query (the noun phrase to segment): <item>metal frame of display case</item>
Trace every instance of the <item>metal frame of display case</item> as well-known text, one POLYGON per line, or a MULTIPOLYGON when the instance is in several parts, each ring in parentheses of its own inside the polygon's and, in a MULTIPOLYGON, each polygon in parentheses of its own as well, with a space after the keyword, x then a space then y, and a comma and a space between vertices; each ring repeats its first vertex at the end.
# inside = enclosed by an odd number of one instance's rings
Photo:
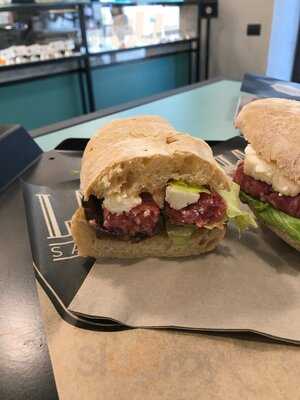
POLYGON ((0 66, 0 73, 6 71, 21 69, 39 67, 42 65, 47 65, 74 61, 78 61, 78 67, 60 72, 54 71, 43 75, 29 76, 18 79, 11 79, 7 82, 0 82, 0 87, 10 85, 19 82, 29 81, 62 74, 78 72, 79 76, 79 84, 83 109, 83 113, 94 112, 96 108, 92 77, 92 69, 99 68, 108 67, 115 64, 133 63, 141 60, 140 58, 126 61, 114 62, 104 65, 92 65, 91 59, 108 54, 114 54, 124 52, 128 52, 143 49, 160 48, 170 46, 176 46, 182 44, 187 44, 189 48, 144 57, 143 60, 173 55, 183 53, 189 53, 189 84, 193 83, 192 76, 193 62, 193 53, 195 56, 196 82, 201 81, 202 47, 202 20, 206 18, 205 45, 204 68, 204 79, 208 79, 209 75, 210 30, 210 19, 217 17, 218 11, 218 4, 217 0, 198 0, 176 1, 172 2, 166 1, 150 1, 152 0, 141 3, 135 1, 113 2, 99 2, 104 6, 120 6, 155 5, 178 6, 197 5, 197 36, 194 38, 185 39, 169 42, 121 49, 107 50, 102 52, 90 53, 88 48, 84 10, 85 6, 91 4, 90 2, 34 3, 18 4, 6 5, 0 6, 0 12, 11 12, 19 10, 43 10, 72 9, 78 12, 82 46, 84 49, 84 53, 62 58, 4 66, 0 66), (85 88, 83 76, 85 76, 86 88, 85 92, 85 88), (86 93, 88 98, 88 106, 86 99, 86 93))

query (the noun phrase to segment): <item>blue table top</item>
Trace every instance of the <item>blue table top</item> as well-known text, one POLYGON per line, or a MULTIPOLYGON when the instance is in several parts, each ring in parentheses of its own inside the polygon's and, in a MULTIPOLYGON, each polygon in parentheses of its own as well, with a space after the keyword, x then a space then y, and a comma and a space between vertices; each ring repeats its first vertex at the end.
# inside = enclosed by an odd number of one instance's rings
POLYGON ((36 142, 46 151, 53 149, 56 145, 68 138, 89 138, 101 127, 105 124, 114 119, 124 118, 136 115, 145 115, 154 114, 167 118, 178 131, 185 132, 205 140, 225 140, 237 135, 238 133, 233 125, 233 120, 238 101, 240 94, 240 82, 225 80, 220 80, 210 84, 167 97, 136 107, 107 116, 64 129, 36 138, 36 142))

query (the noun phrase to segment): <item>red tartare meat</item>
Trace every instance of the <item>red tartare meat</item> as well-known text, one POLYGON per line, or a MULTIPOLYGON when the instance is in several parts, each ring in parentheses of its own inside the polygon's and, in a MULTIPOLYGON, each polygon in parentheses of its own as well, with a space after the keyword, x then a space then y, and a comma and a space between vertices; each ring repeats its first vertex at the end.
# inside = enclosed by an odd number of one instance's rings
POLYGON ((273 190, 272 186, 264 182, 257 180, 250 176, 245 174, 244 169, 244 163, 242 162, 238 164, 234 177, 234 181, 240 185, 242 191, 257 199, 270 204, 275 208, 284 212, 289 215, 300 218, 300 193, 296 196, 286 196, 279 193, 273 190))
POLYGON ((178 210, 171 208, 167 201, 165 204, 165 212, 169 219, 172 224, 182 225, 183 224, 194 224, 201 228, 205 225, 221 222, 224 218, 226 213, 226 204, 222 198, 218 193, 214 192, 210 194, 206 193, 201 193, 198 202, 197 202, 178 210))
POLYGON ((103 206, 103 227, 107 231, 115 234, 133 237, 140 236, 150 237, 157 233, 160 215, 160 208, 154 201, 151 195, 147 194, 142 194, 142 203, 139 205, 133 208, 128 212, 124 212, 120 214, 112 213, 103 206))

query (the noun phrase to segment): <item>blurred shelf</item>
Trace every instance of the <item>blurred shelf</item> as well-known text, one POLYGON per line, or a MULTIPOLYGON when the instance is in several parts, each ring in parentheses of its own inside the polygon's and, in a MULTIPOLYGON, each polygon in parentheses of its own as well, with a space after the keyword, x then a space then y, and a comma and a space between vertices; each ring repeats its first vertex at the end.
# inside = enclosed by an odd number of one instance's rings
POLYGON ((183 53, 193 53, 197 52, 197 48, 191 45, 196 39, 166 43, 163 45, 154 45, 137 48, 132 48, 117 50, 94 54, 87 55, 81 54, 73 56, 49 60, 23 63, 14 65, 0 66, 0 86, 21 82, 73 72, 85 72, 85 63, 90 59, 90 69, 108 67, 114 65, 120 65, 134 62, 183 53), (117 57, 123 53, 124 57, 117 57), (82 60, 82 63, 78 62, 82 60))
POLYGON ((53 59, 45 60, 31 61, 17 64, 7 65, 0 65, 0 73, 5 71, 16 70, 28 67, 38 67, 42 65, 51 64, 62 63, 67 61, 78 60, 85 58, 85 54, 74 54, 74 55, 67 57, 62 57, 53 59))
POLYGON ((145 45, 118 49, 105 50, 97 52, 89 53, 89 56, 92 57, 100 56, 108 54, 113 54, 122 52, 138 50, 145 49, 155 48, 159 47, 163 47, 172 45, 176 45, 185 43, 196 42, 198 38, 191 38, 189 39, 185 39, 160 43, 154 44, 145 45))
MULTIPOLYGON (((97 57, 101 56, 126 52, 130 52, 145 49, 145 50, 149 49, 160 48, 171 46, 175 46, 183 44, 192 43, 197 41, 197 38, 191 38, 189 39, 185 39, 173 41, 170 41, 163 43, 152 44, 140 46, 124 48, 117 49, 105 50, 93 53, 89 53, 87 57, 97 57)), ((84 59, 87 56, 83 53, 78 53, 68 57, 63 57, 52 59, 46 60, 30 61, 22 63, 9 65, 0 65, 0 72, 11 70, 15 70, 20 69, 27 67, 38 67, 42 65, 49 64, 63 63, 64 62, 74 60, 84 59)), ((190 51, 193 51, 192 47, 190 51)))

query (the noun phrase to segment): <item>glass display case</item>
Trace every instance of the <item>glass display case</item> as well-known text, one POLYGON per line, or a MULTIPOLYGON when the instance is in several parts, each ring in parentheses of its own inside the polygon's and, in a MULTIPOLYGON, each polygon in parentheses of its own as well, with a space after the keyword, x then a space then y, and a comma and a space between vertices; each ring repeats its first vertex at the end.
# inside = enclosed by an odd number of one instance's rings
POLYGON ((122 5, 94 3, 85 7, 85 11, 87 32, 87 41, 89 53, 94 54, 112 51, 137 48, 171 43, 193 39, 197 39, 197 13, 190 13, 189 24, 184 24, 184 14, 180 12, 181 6, 176 3, 173 5, 158 4, 144 5, 122 5))
MULTIPOLYGON (((86 112, 95 111, 95 106, 92 70, 104 66, 144 59, 186 53, 189 57, 189 83, 200 80, 201 64, 205 53, 205 78, 208 78, 208 66, 210 19, 217 16, 217 0, 149 0, 142 3, 136 3, 131 0, 66 2, 49 3, 44 0, 34 3, 0 4, 0 85, 6 85, 20 81, 36 79, 69 72, 78 72, 81 94, 86 112), (206 36, 205 38, 202 21, 206 20, 206 36), (86 94, 88 99, 87 106, 85 98, 86 94), (203 43, 206 47, 202 52, 203 43)), ((9 0, 0 0, 5 3, 9 0)))
POLYGON ((33 7, 27 4, 22 5, 16 5, 8 6, 0 5, 0 66, 11 66, 28 63, 80 56, 84 50, 82 45, 82 41, 78 10, 78 6, 73 4, 61 6, 54 5, 50 8, 47 4, 33 7))

